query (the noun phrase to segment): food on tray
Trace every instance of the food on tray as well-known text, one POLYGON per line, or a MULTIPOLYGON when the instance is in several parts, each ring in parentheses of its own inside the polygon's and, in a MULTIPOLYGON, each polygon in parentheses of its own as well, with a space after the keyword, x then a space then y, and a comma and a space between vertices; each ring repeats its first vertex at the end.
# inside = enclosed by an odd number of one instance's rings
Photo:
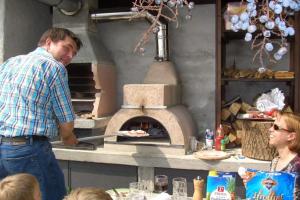
POLYGON ((197 159, 212 160, 219 160, 229 158, 231 155, 223 151, 207 150, 202 150, 204 151, 199 151, 194 153, 194 157, 199 158, 197 159))
POLYGON ((129 131, 119 131, 119 134, 121 134, 121 136, 132 137, 145 137, 150 135, 146 132, 142 130, 131 130, 129 131))
POLYGON ((238 114, 237 117, 239 119, 247 119, 262 120, 272 120, 273 118, 273 117, 268 115, 264 113, 248 113, 246 114, 238 114))

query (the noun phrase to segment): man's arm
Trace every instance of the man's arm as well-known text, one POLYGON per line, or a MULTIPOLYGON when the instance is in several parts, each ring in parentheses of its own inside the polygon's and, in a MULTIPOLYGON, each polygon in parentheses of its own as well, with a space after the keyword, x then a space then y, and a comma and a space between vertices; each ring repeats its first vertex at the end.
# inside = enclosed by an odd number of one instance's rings
POLYGON ((74 133, 73 132, 74 126, 74 122, 68 122, 64 123, 60 123, 59 126, 59 133, 61 137, 62 142, 66 145, 74 145, 78 143, 78 141, 74 133))

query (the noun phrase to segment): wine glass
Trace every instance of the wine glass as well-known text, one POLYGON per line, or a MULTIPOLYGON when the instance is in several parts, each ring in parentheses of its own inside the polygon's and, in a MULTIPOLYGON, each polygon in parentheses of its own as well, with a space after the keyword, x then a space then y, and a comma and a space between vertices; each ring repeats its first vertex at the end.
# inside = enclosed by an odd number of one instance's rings
POLYGON ((168 188, 168 177, 165 175, 157 175, 155 176, 154 185, 154 192, 156 193, 167 192, 168 188))

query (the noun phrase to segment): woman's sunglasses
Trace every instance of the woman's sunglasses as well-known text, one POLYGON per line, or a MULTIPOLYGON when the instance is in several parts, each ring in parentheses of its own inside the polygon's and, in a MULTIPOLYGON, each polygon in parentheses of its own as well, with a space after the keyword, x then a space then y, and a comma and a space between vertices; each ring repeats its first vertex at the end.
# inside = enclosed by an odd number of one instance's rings
POLYGON ((280 127, 280 126, 274 123, 273 124, 273 129, 277 131, 278 131, 282 130, 287 132, 291 132, 291 131, 280 127))

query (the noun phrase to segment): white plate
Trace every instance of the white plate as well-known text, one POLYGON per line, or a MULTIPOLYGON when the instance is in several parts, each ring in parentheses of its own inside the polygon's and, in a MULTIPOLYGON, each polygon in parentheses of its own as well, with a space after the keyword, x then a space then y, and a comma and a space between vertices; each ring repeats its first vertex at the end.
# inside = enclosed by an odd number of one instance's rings
POLYGON ((229 154, 223 151, 207 150, 203 150, 205 151, 199 151, 194 153, 194 157, 201 159, 208 160, 219 160, 228 158, 232 155, 230 154, 229 154))

